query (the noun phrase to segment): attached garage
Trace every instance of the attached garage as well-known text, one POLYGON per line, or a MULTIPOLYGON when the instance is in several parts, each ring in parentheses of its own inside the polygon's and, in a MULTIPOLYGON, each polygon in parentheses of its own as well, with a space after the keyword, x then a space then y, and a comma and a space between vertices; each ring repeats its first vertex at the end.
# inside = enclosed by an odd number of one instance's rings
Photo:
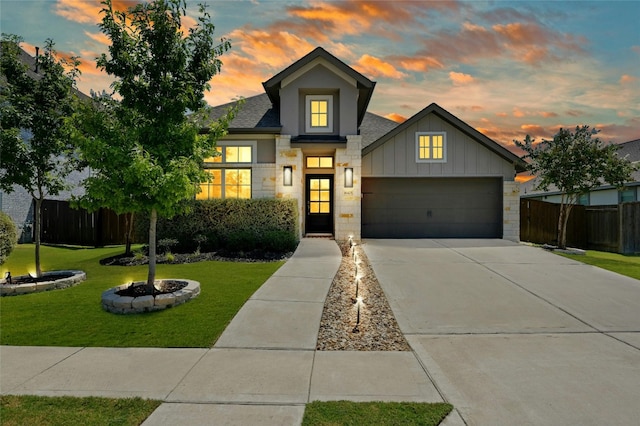
POLYGON ((519 194, 515 174, 525 169, 524 162, 505 148, 435 104, 431 105, 362 149, 361 216, 361 237, 366 238, 504 238, 517 241, 519 234, 519 194))
POLYGON ((362 187, 362 238, 502 238, 502 178, 363 178, 362 187))

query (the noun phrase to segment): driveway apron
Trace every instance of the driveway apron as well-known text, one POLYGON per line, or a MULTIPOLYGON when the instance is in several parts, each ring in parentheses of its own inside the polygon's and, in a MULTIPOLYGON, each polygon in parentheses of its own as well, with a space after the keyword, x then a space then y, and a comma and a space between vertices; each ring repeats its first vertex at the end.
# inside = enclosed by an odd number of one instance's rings
POLYGON ((445 399, 452 403, 460 417, 469 425, 636 425, 640 416, 640 332, 640 281, 567 259, 534 247, 498 240, 366 240, 363 246, 401 328, 424 367, 445 399))

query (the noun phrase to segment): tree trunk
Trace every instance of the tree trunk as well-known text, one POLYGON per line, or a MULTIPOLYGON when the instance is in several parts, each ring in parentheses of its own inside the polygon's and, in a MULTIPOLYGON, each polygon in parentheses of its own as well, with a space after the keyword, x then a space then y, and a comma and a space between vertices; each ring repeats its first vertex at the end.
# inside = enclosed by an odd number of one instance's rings
POLYGON ((156 271, 156 234, 157 212, 155 208, 152 208, 150 217, 149 234, 149 266, 148 270, 147 287, 147 291, 150 295, 153 291, 156 271))
POLYGON ((558 241, 557 242, 558 247, 562 249, 566 249, 567 226, 570 215, 571 210, 573 206, 572 199, 571 197, 564 198, 566 197, 563 193, 561 200, 560 209, 557 228, 558 241))
POLYGON ((129 256, 131 255, 131 251, 133 227, 134 213, 133 212, 129 213, 125 213, 125 255, 129 256))
POLYGON ((35 260, 36 276, 41 278, 42 274, 40 258, 41 236, 41 213, 42 201, 43 201, 41 197, 34 197, 35 202, 34 221, 35 255, 35 260))

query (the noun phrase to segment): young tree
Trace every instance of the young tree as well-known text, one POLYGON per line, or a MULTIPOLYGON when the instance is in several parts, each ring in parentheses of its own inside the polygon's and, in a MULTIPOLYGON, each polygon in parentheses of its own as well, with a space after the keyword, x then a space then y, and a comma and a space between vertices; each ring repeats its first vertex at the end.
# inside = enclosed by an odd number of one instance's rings
POLYGON ((52 40, 46 40, 44 53, 36 57, 34 70, 20 59, 22 52, 20 47, 21 39, 17 36, 3 34, 1 45, 0 74, 5 83, 0 96, 0 187, 7 192, 13 191, 15 185, 21 186, 27 190, 35 202, 35 216, 34 220, 36 273, 39 277, 42 273, 40 259, 41 205, 47 195, 56 195, 66 188, 65 179, 72 169, 66 153, 69 146, 69 131, 66 121, 73 112, 77 97, 75 81, 79 74, 77 58, 65 59, 57 58, 52 40))
POLYGON ((121 100, 100 118, 106 123, 113 121, 115 127, 104 134, 95 136, 92 142, 82 147, 96 177, 88 182, 87 196, 105 202, 107 197, 117 199, 117 204, 128 211, 150 213, 148 288, 152 292, 155 279, 156 253, 156 225, 158 216, 171 217, 184 209, 184 200, 193 198, 199 189, 199 184, 207 178, 202 166, 204 159, 214 153, 215 141, 225 134, 232 112, 209 127, 193 118, 205 107, 204 92, 209 89, 209 81, 220 70, 221 61, 217 58, 230 48, 230 43, 224 39, 219 43, 213 40, 214 27, 205 6, 201 6, 197 25, 185 35, 182 30, 182 18, 185 14, 186 4, 184 0, 157 0, 136 5, 125 12, 114 11, 111 0, 105 0, 103 4, 101 29, 110 40, 109 55, 103 54, 98 60, 98 67, 116 78, 113 87, 121 100), (198 136, 201 127, 208 127, 212 130, 207 136, 198 136))
POLYGON ((538 179, 537 189, 548 190, 553 184, 561 193, 560 213, 557 226, 558 246, 566 249, 566 227, 572 207, 576 204, 580 196, 606 183, 614 186, 619 189, 623 187, 625 182, 631 180, 631 173, 635 170, 635 166, 626 159, 618 156, 617 151, 617 146, 613 144, 605 145, 600 138, 594 136, 599 132, 586 126, 577 126, 574 133, 567 129, 560 129, 552 140, 544 140, 536 145, 529 135, 522 141, 514 140, 515 144, 526 152, 524 159, 529 159, 528 168, 538 179))

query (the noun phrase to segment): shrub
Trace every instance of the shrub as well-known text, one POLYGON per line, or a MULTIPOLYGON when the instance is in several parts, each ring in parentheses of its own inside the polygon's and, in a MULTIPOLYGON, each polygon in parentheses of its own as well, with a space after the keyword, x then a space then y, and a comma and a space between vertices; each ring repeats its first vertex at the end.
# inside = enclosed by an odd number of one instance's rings
POLYGON ((5 213, 0 211, 0 264, 3 264, 13 250, 16 244, 18 239, 17 232, 15 225, 10 217, 5 213))
MULTIPOLYGON (((187 253, 226 250, 232 252, 250 252, 257 249, 265 251, 282 252, 293 251, 298 243, 297 200, 265 199, 223 199, 201 201, 193 200, 188 203, 188 213, 169 219, 159 218, 157 226, 157 238, 178 240, 173 249, 176 253, 187 253)), ((144 235, 148 227, 148 217, 140 217, 136 222, 136 233, 144 235)))

